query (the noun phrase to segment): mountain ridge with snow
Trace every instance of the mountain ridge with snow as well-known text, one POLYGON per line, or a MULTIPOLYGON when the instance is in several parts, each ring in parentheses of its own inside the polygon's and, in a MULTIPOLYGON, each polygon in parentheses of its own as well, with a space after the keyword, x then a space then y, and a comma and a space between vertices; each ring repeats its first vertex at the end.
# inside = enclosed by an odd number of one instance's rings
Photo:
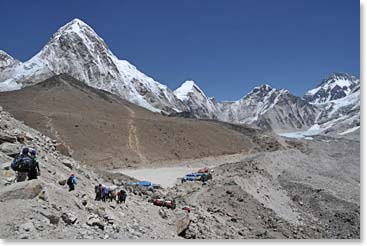
POLYGON ((20 62, 3 51, 0 51, 0 91, 14 90, 43 81, 58 74, 67 74, 95 88, 107 91, 154 112, 171 115, 187 115, 191 117, 202 119, 211 119, 240 124, 247 124, 280 132, 291 130, 302 130, 312 127, 322 127, 327 124, 326 130, 342 122, 344 126, 356 127, 359 122, 359 100, 360 96, 359 79, 346 73, 333 73, 314 88, 305 93, 304 97, 298 97, 285 89, 276 89, 267 84, 258 86, 237 101, 216 102, 215 98, 206 96, 203 90, 192 80, 185 81, 180 87, 173 91, 141 72, 136 67, 125 60, 121 60, 115 56, 101 37, 88 25, 79 19, 74 19, 58 29, 43 48, 34 56, 26 62, 20 62), (345 123, 350 119, 349 115, 353 115, 354 122, 345 123))
MULTIPOLYGON (((168 112, 184 110, 185 106, 175 97, 173 93, 167 86, 163 85, 139 71, 138 69, 127 61, 118 59, 112 52, 105 43, 90 26, 78 19, 74 19, 60 28, 56 32, 42 49, 42 50, 29 60, 19 65, 4 72, 4 76, 0 82, 6 82, 12 85, 10 89, 19 88, 39 82, 58 74, 66 73, 98 89, 103 89, 148 109, 157 112, 168 112)), ((4 86, 0 87, 5 91, 4 86)))

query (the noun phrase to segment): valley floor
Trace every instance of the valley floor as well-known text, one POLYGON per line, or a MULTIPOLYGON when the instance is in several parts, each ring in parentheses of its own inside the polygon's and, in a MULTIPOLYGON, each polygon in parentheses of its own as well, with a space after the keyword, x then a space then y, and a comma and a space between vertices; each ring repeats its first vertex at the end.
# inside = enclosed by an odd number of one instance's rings
POLYGON ((194 222, 187 231, 184 237, 189 238, 335 238, 360 238, 360 189, 359 142, 345 139, 336 139, 328 137, 315 137, 314 141, 286 139, 284 143, 288 145, 287 149, 270 152, 264 152, 245 155, 237 155, 237 161, 204 163, 199 160, 186 166, 147 168, 119 170, 125 174, 130 175, 141 180, 148 180, 162 184, 168 197, 176 197, 181 207, 186 205, 192 207, 193 211, 191 215, 194 222), (180 183, 177 179, 204 166, 212 168, 214 178, 205 185, 193 182, 180 183))

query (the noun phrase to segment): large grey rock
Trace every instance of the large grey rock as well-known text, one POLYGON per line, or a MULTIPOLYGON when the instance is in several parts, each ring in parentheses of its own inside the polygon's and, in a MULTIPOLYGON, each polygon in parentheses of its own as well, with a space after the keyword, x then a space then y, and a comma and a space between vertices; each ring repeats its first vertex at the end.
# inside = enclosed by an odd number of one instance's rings
POLYGON ((60 218, 61 217, 55 214, 43 211, 41 211, 40 214, 41 214, 49 220, 50 224, 52 224, 57 225, 59 222, 60 218))
POLYGON ((7 162, 12 161, 12 158, 2 152, 0 152, 0 163, 4 163, 7 162))
POLYGON ((21 149, 21 145, 18 143, 11 143, 5 142, 0 145, 0 151, 9 156, 15 157, 20 151, 21 149))
POLYGON ((8 200, 19 199, 32 199, 39 195, 42 190, 44 186, 44 184, 39 180, 32 180, 30 181, 20 182, 7 186, 1 190, 0 191, 0 202, 3 202, 8 200))
POLYGON ((92 226, 96 226, 102 230, 104 230, 105 225, 104 224, 101 220, 95 217, 91 217, 86 223, 87 225, 92 226))
POLYGON ((163 219, 167 219, 168 217, 167 213, 166 212, 163 208, 160 208, 159 210, 159 214, 163 219))
POLYGON ((77 216, 76 216, 71 212, 64 212, 61 216, 62 219, 65 223, 69 225, 74 224, 77 220, 77 216))
POLYGON ((15 138, 17 137, 11 136, 3 132, 0 132, 0 143, 8 142, 12 143, 16 142, 17 139, 15 138))
POLYGON ((189 226, 191 221, 189 217, 187 215, 185 216, 184 216, 177 220, 176 225, 176 229, 177 235, 182 235, 182 234, 189 226))
POLYGON ((1 169, 4 170, 9 170, 10 169, 11 161, 7 161, 9 162, 6 162, 1 165, 1 169))
POLYGON ((34 228, 34 226, 32 222, 28 222, 26 223, 25 223, 21 225, 20 224, 20 229, 23 231, 28 232, 33 230, 34 228))
POLYGON ((73 169, 73 165, 74 166, 72 162, 73 161, 71 161, 67 159, 63 159, 62 162, 65 166, 71 169, 73 169))

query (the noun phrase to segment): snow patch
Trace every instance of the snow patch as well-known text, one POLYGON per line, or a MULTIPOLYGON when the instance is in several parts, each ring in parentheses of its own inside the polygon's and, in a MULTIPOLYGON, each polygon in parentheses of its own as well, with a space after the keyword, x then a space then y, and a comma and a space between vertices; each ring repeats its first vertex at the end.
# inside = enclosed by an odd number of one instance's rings
POLYGON ((196 90, 204 96, 206 97, 203 91, 196 85, 194 81, 190 80, 186 81, 178 88, 174 91, 174 93, 176 96, 178 98, 183 101, 185 101, 189 99, 189 93, 194 93, 195 91, 196 90))
POLYGON ((338 134, 340 135, 344 135, 355 131, 359 129, 360 127, 361 126, 357 126, 355 127, 354 127, 345 131, 341 133, 338 134))
POLYGON ((305 131, 290 132, 284 133, 279 133, 278 135, 289 138, 304 139, 308 140, 312 140, 313 139, 312 136, 318 135, 324 131, 325 129, 320 127, 320 125, 316 124, 312 126, 307 130, 305 131))
POLYGON ((19 84, 12 79, 8 79, 2 82, 0 82, 0 92, 7 91, 9 91, 18 90, 22 88, 22 86, 23 85, 19 84))

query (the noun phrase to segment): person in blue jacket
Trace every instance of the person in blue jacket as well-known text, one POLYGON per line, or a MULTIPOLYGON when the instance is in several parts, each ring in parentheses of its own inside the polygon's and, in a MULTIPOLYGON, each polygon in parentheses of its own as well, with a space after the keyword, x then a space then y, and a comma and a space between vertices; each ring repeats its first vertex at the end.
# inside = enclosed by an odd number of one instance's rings
POLYGON ((69 185, 69 191, 71 191, 75 190, 75 186, 77 183, 77 179, 74 174, 71 174, 68 179, 67 182, 68 187, 69 185))

